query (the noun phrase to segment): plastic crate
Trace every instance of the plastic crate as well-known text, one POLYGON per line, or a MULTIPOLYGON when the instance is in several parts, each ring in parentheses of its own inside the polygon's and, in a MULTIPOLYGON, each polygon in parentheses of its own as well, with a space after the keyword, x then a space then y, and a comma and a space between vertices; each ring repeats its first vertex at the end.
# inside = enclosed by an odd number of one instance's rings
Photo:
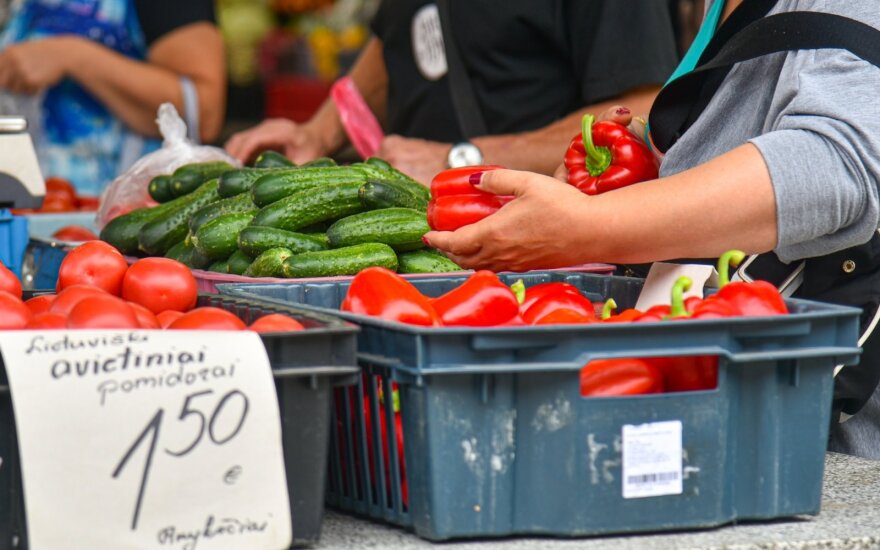
POLYGON ((28 241, 28 223, 27 219, 12 215, 9 210, 4 209, 0 209, 0 262, 20 277, 24 254, 28 241))
MULTIPOLYGON (((260 304, 238 298, 201 295, 197 305, 219 307, 231 311, 248 323, 267 313, 279 312, 288 314, 300 321, 308 330, 298 332, 261 335, 274 374, 282 427, 282 443, 290 501, 294 546, 312 545, 319 540, 323 516, 326 482, 326 468, 331 421, 332 388, 356 383, 360 370, 355 364, 355 355, 357 327, 336 318, 287 306, 260 304)), ((13 410, 4 367, 0 357, 0 512, 0 549, 27 549, 25 514, 13 410)))
MULTIPOLYGON (((489 328, 424 328, 339 312, 362 326, 357 349, 366 374, 357 387, 337 397, 337 429, 332 439, 328 503, 340 509, 409 528, 428 539, 539 534, 575 536, 718 526, 738 520, 778 518, 819 512, 835 365, 857 362, 858 309, 791 299, 789 316, 655 323, 489 328), (582 398, 579 393, 578 370, 590 360, 606 357, 688 356, 719 355, 719 383, 715 390, 615 398, 582 398), (623 425, 680 419, 683 426, 683 494, 624 500, 621 481, 621 433, 623 425), (384 406, 387 434, 395 433, 391 401, 379 395, 393 395, 394 382, 399 388, 408 502, 403 504, 400 456, 395 436, 374 447, 370 460, 364 402, 374 420, 384 406)), ((299 303, 324 311, 335 311, 347 290, 348 283, 305 283, 301 284, 221 286, 220 291, 280 303, 299 303)), ((569 281, 594 301, 613 296, 621 307, 633 306, 643 283, 641 279, 576 274, 534 273, 501 276, 507 284, 522 278, 527 286, 548 281, 569 281)), ((425 293, 434 297, 462 283, 464 276, 411 281, 425 293)), ((376 422, 371 422, 371 440, 383 441, 376 422)))

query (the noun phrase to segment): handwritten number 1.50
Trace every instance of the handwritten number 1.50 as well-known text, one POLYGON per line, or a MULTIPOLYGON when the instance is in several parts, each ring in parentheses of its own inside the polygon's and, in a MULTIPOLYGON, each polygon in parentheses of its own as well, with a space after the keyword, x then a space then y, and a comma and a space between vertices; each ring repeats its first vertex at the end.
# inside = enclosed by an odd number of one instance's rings
MULTIPOLYGON (((165 453, 181 459, 195 449, 201 441, 206 431, 210 439, 217 445, 222 445, 233 439, 241 430, 249 409, 249 402, 247 396, 239 390, 233 390, 225 394, 215 407, 208 420, 203 412, 192 407, 192 402, 197 398, 211 394, 213 390, 206 390, 187 395, 177 419, 181 423, 193 414, 198 422, 198 429, 191 443, 179 451, 165 449, 165 453), (241 403, 240 417, 231 431, 219 438, 216 432, 216 423, 222 412, 236 396, 241 403)), ((131 529, 136 530, 142 506, 146 486, 160 434, 165 409, 159 408, 125 453, 112 473, 112 479, 118 478, 135 452, 149 439, 149 444, 133 513, 131 529)))

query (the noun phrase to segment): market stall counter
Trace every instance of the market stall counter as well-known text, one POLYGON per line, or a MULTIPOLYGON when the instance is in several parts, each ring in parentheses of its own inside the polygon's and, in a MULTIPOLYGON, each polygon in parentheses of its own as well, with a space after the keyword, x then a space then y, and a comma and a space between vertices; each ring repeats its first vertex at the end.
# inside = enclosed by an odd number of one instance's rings
POLYGON ((359 548, 407 549, 426 548, 440 548, 444 550, 593 549, 629 550, 706 549, 734 548, 738 550, 759 549, 864 549, 880 547, 880 462, 828 452, 826 459, 821 512, 816 516, 802 516, 782 521, 742 523, 709 530, 687 531, 658 534, 569 539, 555 538, 508 538, 491 541, 465 541, 437 544, 423 540, 404 530, 330 511, 325 515, 321 540, 315 549, 328 550, 359 548))

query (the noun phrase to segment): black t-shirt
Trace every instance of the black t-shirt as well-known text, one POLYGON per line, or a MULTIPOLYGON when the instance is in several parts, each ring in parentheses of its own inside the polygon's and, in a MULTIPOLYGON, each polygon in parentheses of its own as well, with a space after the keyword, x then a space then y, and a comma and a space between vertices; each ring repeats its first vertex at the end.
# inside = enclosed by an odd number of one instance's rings
POLYGON ((204 21, 215 23, 214 1, 208 0, 134 0, 135 7, 144 36, 148 47, 164 35, 176 29, 192 23, 204 21))
MULTIPOLYGON (((663 83, 676 67, 677 58, 668 5, 660 0, 470 0, 450 3, 452 31, 490 134, 521 132, 539 129, 586 105, 608 99, 642 85, 663 83)), ((453 143, 463 139, 453 108, 447 77, 438 75, 437 41, 429 38, 439 30, 439 19, 425 13, 435 10, 430 0, 383 0, 371 26, 374 33, 382 41, 389 80, 388 103, 389 131, 406 136, 453 143), (416 61, 416 49, 422 62, 416 61)))

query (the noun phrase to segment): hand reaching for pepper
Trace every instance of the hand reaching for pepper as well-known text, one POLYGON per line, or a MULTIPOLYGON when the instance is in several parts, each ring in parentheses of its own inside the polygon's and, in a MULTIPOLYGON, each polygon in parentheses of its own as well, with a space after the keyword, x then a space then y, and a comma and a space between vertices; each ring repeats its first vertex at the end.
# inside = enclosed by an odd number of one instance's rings
POLYGON ((575 188, 549 177, 527 172, 507 170, 493 170, 480 175, 478 189, 500 195, 512 195, 517 197, 491 216, 477 223, 463 227, 454 232, 430 232, 424 236, 428 244, 445 252, 454 261, 463 267, 487 269, 495 271, 509 270, 520 271, 570 266, 579 262, 577 254, 588 251, 588 247, 571 247, 578 225, 578 219, 584 219, 594 199, 582 193, 575 188))

